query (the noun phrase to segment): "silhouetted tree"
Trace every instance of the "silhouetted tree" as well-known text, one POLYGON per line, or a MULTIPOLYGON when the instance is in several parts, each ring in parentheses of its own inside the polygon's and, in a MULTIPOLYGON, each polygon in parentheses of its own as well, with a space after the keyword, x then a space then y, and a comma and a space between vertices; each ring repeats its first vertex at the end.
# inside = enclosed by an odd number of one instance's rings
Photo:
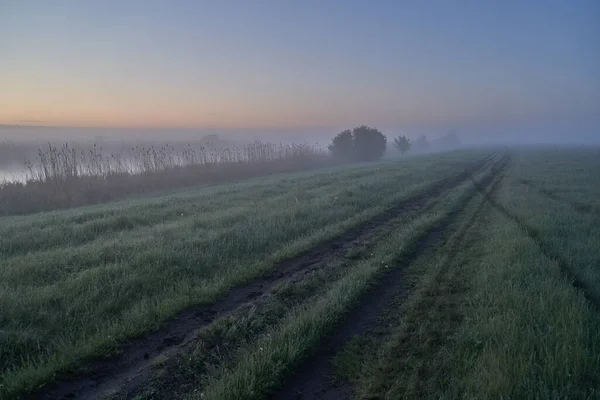
POLYGON ((379 131, 375 128, 368 127, 364 125, 353 129, 353 134, 356 159, 362 161, 371 161, 380 159, 384 155, 387 145, 387 138, 379 131))
POLYGON ((400 135, 400 136, 394 139, 394 145, 399 151, 402 155, 403 154, 411 149, 412 144, 409 138, 403 135, 400 135))
POLYGON ((352 130, 345 130, 334 137, 332 144, 328 147, 333 156, 341 159, 355 161, 373 161, 381 158, 385 152, 387 145, 387 138, 379 131, 375 128, 368 127, 363 125, 352 130))
POLYGON ((425 135, 421 135, 415 142, 412 148, 416 151, 424 152, 429 150, 430 146, 429 142, 426 136, 425 135))
POLYGON ((354 143, 352 132, 349 130, 345 130, 334 137, 331 144, 328 147, 333 156, 337 158, 342 160, 349 161, 353 159, 354 155, 354 143))

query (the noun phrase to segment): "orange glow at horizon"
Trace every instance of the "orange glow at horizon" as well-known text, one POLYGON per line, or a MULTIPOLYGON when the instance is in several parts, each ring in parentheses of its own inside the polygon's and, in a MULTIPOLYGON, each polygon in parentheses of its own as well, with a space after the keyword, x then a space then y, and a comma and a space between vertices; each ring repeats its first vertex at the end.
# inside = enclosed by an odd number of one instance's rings
MULTIPOLYGON (((82 127, 131 128, 216 128, 232 129, 243 128, 301 128, 343 126, 358 124, 452 124, 479 120, 483 121, 499 116, 509 118, 519 115, 519 103, 506 103, 496 106, 493 102, 477 101, 477 93, 465 94, 463 102, 458 102, 443 92, 453 92, 452 88, 439 87, 440 91, 426 90, 410 97, 396 97, 393 92, 383 92, 370 96, 357 90, 354 97, 343 91, 313 98, 304 94, 275 97, 264 94, 237 93, 229 87, 220 92, 217 87, 198 95, 200 90, 179 91, 171 87, 148 88, 142 85, 127 85, 121 81, 104 85, 99 82, 93 84, 78 79, 60 82, 43 76, 36 80, 26 81, 24 76, 13 76, 5 87, 0 100, 0 124, 82 127)), ((529 107, 528 112, 534 115, 544 112, 543 107, 529 107)))
POLYGON ((436 126, 559 119, 588 120, 600 116, 600 84, 597 51, 597 4, 576 8, 565 4, 533 5, 526 2, 494 3, 459 7, 443 1, 438 4, 390 2, 375 7, 367 3, 330 7, 299 2, 275 6, 269 2, 235 6, 226 2, 189 2, 176 8, 164 1, 144 2, 144 7, 129 2, 14 2, 0 5, 0 124, 88 127, 193 128, 299 128, 344 127, 360 124, 395 127, 432 125, 436 126), (540 13, 545 13, 549 23, 541 23, 540 13))

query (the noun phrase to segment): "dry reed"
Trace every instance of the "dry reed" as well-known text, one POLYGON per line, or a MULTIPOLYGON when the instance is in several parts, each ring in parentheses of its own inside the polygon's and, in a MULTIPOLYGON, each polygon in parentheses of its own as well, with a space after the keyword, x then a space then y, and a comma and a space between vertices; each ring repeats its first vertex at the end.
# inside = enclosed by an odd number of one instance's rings
POLYGON ((208 143, 180 146, 133 146, 124 150, 107 152, 100 145, 94 144, 85 149, 81 149, 67 143, 57 145, 50 143, 38 149, 35 157, 25 162, 26 182, 5 182, 0 184, 0 215, 21 214, 66 208, 115 200, 131 195, 190 186, 230 182, 269 174, 303 170, 332 164, 326 150, 317 145, 303 144, 278 144, 257 142, 245 145, 216 145, 208 143))

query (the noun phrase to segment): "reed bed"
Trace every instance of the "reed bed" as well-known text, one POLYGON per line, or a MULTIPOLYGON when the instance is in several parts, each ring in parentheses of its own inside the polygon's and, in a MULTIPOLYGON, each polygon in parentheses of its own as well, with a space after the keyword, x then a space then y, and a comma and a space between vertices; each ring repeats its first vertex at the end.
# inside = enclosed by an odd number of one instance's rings
POLYGON ((67 143, 59 145, 50 143, 37 149, 37 154, 24 162, 25 182, 0 182, 0 215, 22 214, 66 208, 89 204, 101 203, 133 195, 197 185, 224 183, 276 173, 298 171, 328 165, 332 162, 326 150, 315 144, 276 144, 257 141, 251 144, 237 145, 204 143, 200 144, 149 146, 134 146, 119 150, 106 151, 101 145, 95 144, 83 148, 67 143))

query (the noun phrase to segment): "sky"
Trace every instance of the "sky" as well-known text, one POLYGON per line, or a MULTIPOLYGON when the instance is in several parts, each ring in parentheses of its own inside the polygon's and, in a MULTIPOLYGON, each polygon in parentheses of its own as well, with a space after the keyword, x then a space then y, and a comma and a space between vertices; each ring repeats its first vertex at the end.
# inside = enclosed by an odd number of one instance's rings
POLYGON ((588 135, 595 135, 600 124, 600 0, 466 1, 401 0, 387 1, 268 0, 172 1, 0 0, 0 124, 90 127, 236 129, 264 130, 335 129, 364 124, 391 129, 464 129, 493 131, 492 127, 539 127, 547 126, 586 127, 588 135))

